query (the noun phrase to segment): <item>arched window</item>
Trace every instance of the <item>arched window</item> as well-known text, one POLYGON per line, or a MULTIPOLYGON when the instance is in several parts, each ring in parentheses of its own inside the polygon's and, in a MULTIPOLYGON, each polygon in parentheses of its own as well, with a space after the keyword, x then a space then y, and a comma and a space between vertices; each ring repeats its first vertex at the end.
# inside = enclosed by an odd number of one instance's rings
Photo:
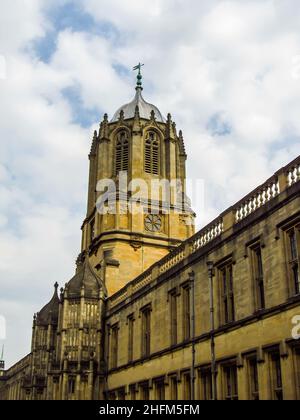
POLYGON ((160 144, 158 136, 155 132, 151 131, 147 133, 147 136, 145 142, 145 172, 150 174, 159 175, 159 171, 160 161, 159 157, 160 151, 160 144))
POLYGON ((124 130, 119 132, 117 136, 116 149, 116 172, 117 174, 122 171, 128 171, 129 167, 129 140, 127 131, 124 130))

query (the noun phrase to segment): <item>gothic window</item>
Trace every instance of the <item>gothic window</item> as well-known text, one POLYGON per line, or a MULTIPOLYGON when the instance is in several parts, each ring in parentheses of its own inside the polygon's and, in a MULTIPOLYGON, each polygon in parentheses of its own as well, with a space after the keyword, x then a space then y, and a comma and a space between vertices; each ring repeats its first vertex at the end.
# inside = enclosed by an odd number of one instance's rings
POLYGON ((255 297, 255 305, 257 310, 265 309, 265 290, 264 271, 263 266, 262 247, 260 243, 258 242, 251 247, 251 258, 253 278, 254 283, 255 297))
POLYGON ((183 377, 183 388, 184 400, 187 401, 191 400, 191 396, 192 392, 191 388, 192 384, 191 379, 191 374, 189 373, 185 373, 183 377))
POLYGON ((233 365, 229 365, 224 367, 225 385, 225 399, 228 400, 238 400, 238 384, 237 367, 234 363, 233 365))
POLYGON ((201 399, 205 401, 209 401, 212 400, 212 377, 211 368, 202 369, 200 374, 201 380, 202 392, 201 399))
POLYGON ((255 357, 251 357, 248 362, 249 364, 249 378, 250 390, 250 394, 249 396, 250 400, 258 400, 260 399, 259 390, 259 382, 258 367, 257 358, 255 357))
POLYGON ((174 377, 171 377, 171 400, 173 401, 177 401, 178 399, 178 380, 176 376, 172 376, 174 377))
POLYGON ((117 324, 111 328, 111 368, 113 369, 117 368, 118 364, 118 341, 119 325, 117 324))
POLYGON ((159 401, 164 401, 165 399, 165 385, 164 378, 161 379, 156 381, 155 382, 155 399, 159 401))
POLYGON ((283 390, 282 375, 281 364, 281 360, 279 352, 275 352, 271 354, 271 368, 272 390, 272 399, 275 400, 282 401, 283 399, 283 390))
POLYGON ((117 137, 116 148, 116 174, 117 174, 122 171, 128 171, 129 167, 129 139, 127 131, 123 130, 118 133, 117 137))
POLYGON ((144 401, 149 401, 150 399, 150 391, 149 382, 144 382, 146 383, 141 384, 141 399, 144 401))
POLYGON ((160 142, 158 136, 155 132, 151 131, 147 133, 147 136, 145 142, 145 172, 149 174, 158 175, 159 175, 160 165, 160 161, 159 157, 160 151, 160 142))
POLYGON ((300 346, 294 349, 295 365, 295 381, 297 389, 297 398, 300 399, 300 346))
POLYGON ((150 308, 149 306, 142 310, 142 357, 145 358, 150 356, 150 352, 151 334, 151 306, 150 308))
POLYGON ((71 395, 75 394, 75 385, 76 381, 75 377, 69 377, 68 386, 68 391, 69 395, 71 395))
POLYGON ((132 386, 131 384, 129 388, 130 392, 130 398, 133 402, 134 401, 137 399, 137 387, 134 383, 132 386))
POLYGON ((171 345, 173 346, 177 344, 178 338, 177 330, 178 328, 178 320, 177 299, 178 295, 176 289, 172 291, 171 291, 169 296, 170 306, 170 312, 171 324, 170 328, 171 332, 171 345))
POLYGON ((191 336, 191 313, 190 292, 190 287, 186 285, 183 289, 182 293, 183 313, 183 337, 184 341, 186 341, 190 340, 191 336))
POLYGON ((130 364, 133 360, 133 356, 134 340, 134 316, 132 315, 131 314, 128 318, 128 361, 130 364))
POLYGON ((231 261, 219 268, 219 272, 221 295, 221 321, 224 325, 235 321, 235 307, 234 300, 233 277, 233 266, 231 261))
POLYGON ((117 393, 118 399, 120 401, 125 401, 126 397, 126 393, 125 388, 120 388, 122 389, 119 389, 117 393))
POLYGON ((299 295, 300 293, 300 267, 299 263, 300 237, 300 226, 298 225, 289 230, 288 235, 288 244, 289 258, 290 276, 292 280, 292 289, 294 294, 299 295))

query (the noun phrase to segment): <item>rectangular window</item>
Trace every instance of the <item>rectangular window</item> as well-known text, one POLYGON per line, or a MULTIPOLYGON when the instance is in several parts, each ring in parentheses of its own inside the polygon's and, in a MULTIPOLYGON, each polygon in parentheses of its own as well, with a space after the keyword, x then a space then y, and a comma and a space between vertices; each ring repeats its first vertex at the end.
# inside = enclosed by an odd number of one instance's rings
POLYGON ((137 393, 137 389, 136 385, 131 385, 129 389, 130 391, 130 398, 132 401, 136 401, 137 393))
POLYGON ((185 373, 183 379, 184 379, 183 382, 184 400, 189 401, 187 400, 191 400, 191 374, 189 373, 185 373))
POLYGON ((300 228, 299 224, 288 231, 288 243, 289 263, 289 267, 291 279, 291 283, 293 294, 298 295, 300 294, 300 269, 299 260, 300 238, 300 234, 299 232, 300 228))
POLYGON ((117 400, 117 396, 115 392, 110 392, 108 396, 108 399, 111 401, 115 401, 117 400))
POLYGON ((93 219, 90 223, 90 242, 92 243, 95 238, 95 219, 93 219))
POLYGON ((212 378, 211 369, 206 369, 201 371, 200 376, 202 392, 201 393, 201 399, 207 401, 211 401, 212 399, 212 378))
POLYGON ((297 389, 297 398, 299 401, 300 397, 300 348, 296 348, 295 351, 295 381, 297 389))
POLYGON ((174 346, 177 344, 178 334, 177 336, 178 319, 177 300, 177 293, 178 292, 174 291, 170 293, 170 306, 171 326, 171 345, 174 346))
POLYGON ((249 359, 249 374, 250 392, 249 399, 252 400, 260 400, 259 391, 259 385, 258 368, 257 359, 253 357, 254 358, 249 359))
POLYGON ((164 401, 165 399, 165 385, 164 380, 160 380, 156 382, 155 383, 155 399, 159 401, 164 401))
POLYGON ((191 311, 190 292, 190 288, 191 287, 187 286, 183 288, 183 337, 184 341, 186 341, 190 340, 191 336, 191 311))
POLYGON ((151 309, 152 308, 148 307, 142 311, 142 357, 146 358, 150 356, 151 346, 151 309))
POLYGON ((141 385, 141 400, 145 401, 149 401, 150 399, 150 395, 149 384, 150 383, 146 382, 141 385))
POLYGON ((132 315, 128 317, 128 363, 131 363, 133 360, 133 355, 134 337, 134 316, 132 315))
POLYGON ((118 324, 114 326, 113 326, 111 330, 111 368, 113 369, 117 368, 118 364, 118 338, 119 328, 118 324))
POLYGON ((233 268, 232 261, 219 269, 220 273, 221 291, 221 307, 222 323, 227 324, 235 321, 235 307, 234 300, 233 277, 233 268))
POLYGON ((68 383, 68 391, 69 395, 74 395, 75 393, 76 382, 76 378, 74 377, 70 377, 68 383))
POLYGON ((265 309, 266 305, 265 304, 265 295, 264 274, 263 265, 262 250, 261 245, 258 243, 251 248, 252 260, 252 267, 254 279, 255 299, 256 309, 259 310, 265 309))
POLYGON ((276 353, 271 354, 271 372, 272 394, 272 398, 273 400, 282 401, 283 399, 283 394, 282 377, 281 362, 280 353, 278 352, 274 352, 276 353))
POLYGON ((126 393, 124 388, 120 388, 122 389, 119 389, 117 395, 118 393, 118 400, 121 401, 125 401, 126 393))
POLYGON ((171 400, 176 401, 178 400, 178 381, 176 376, 172 377, 171 378, 171 400))
POLYGON ((225 399, 228 400, 238 400, 238 385, 237 370, 237 366, 235 365, 231 365, 229 366, 225 366, 224 368, 225 384, 225 399))

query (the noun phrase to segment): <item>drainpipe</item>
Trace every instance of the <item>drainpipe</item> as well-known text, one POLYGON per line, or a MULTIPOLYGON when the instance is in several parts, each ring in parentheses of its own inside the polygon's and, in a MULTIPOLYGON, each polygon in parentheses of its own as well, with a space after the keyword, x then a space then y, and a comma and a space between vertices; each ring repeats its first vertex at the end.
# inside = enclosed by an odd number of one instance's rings
POLYGON ((214 306, 214 291, 213 287, 214 267, 214 263, 210 261, 207 262, 209 281, 210 304, 210 324, 211 330, 210 334, 211 338, 211 364, 212 386, 212 399, 213 401, 217 400, 217 383, 216 379, 217 374, 216 365, 215 340, 215 329, 214 306))
POLYGON ((191 376, 191 400, 194 401, 195 399, 195 383, 196 379, 195 370, 195 358, 196 354, 195 343, 195 273, 190 271, 189 275, 191 288, 191 327, 192 349, 192 366, 191 371, 192 369, 191 376))

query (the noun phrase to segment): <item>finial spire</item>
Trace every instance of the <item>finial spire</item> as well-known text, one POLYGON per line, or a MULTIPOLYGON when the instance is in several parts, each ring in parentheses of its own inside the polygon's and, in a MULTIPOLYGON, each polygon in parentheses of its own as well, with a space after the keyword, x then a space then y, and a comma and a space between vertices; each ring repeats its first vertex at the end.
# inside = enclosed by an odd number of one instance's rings
POLYGON ((135 71, 138 70, 137 80, 137 84, 136 89, 143 89, 142 84, 142 79, 141 68, 145 65, 140 63, 132 69, 135 71))
POLYGON ((4 354, 4 345, 3 343, 2 349, 0 361, 0 376, 2 376, 4 372, 5 367, 4 354))

